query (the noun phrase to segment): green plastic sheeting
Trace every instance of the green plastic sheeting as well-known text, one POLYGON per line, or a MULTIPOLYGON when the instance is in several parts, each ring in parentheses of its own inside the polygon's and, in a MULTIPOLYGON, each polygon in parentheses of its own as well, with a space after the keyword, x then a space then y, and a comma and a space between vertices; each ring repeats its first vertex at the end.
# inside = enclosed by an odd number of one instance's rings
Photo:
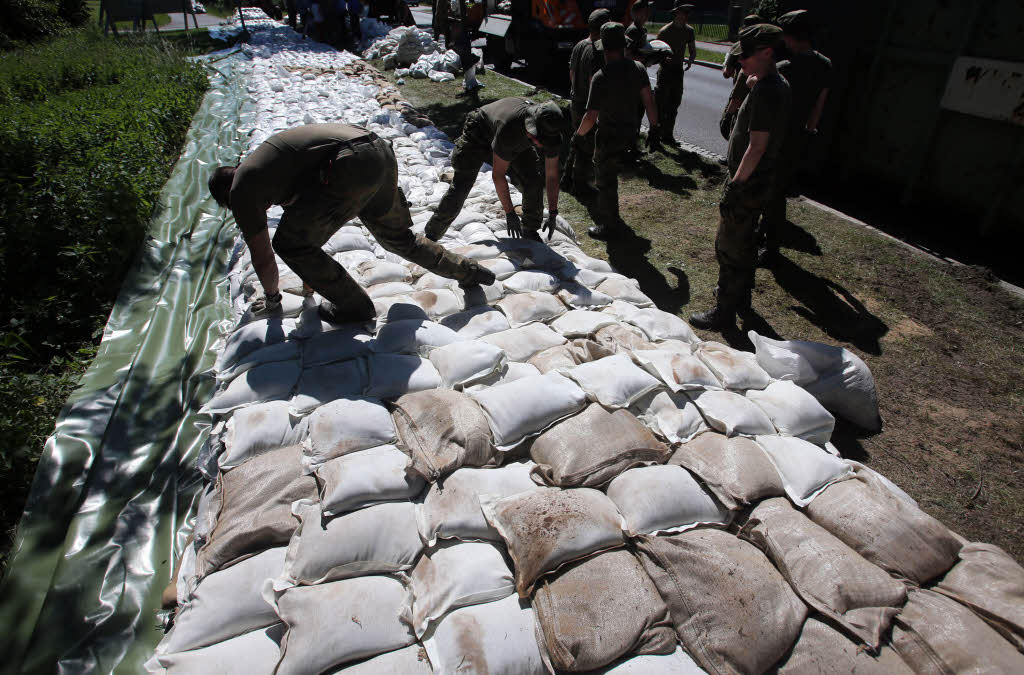
POLYGON ((213 365, 212 347, 230 313, 223 281, 236 229, 207 195, 206 180, 211 166, 235 162, 248 142, 239 129, 252 110, 237 78, 226 77, 240 55, 213 63, 211 87, 194 119, 181 156, 160 196, 164 208, 153 221, 148 237, 111 313, 97 356, 64 408, 40 461, 22 519, 9 574, 0 593, 0 651, 4 672, 51 673, 140 673, 162 634, 156 614, 176 556, 190 532, 189 517, 202 484, 195 460, 209 433, 209 419, 195 413, 213 392, 214 380, 201 374, 213 365))

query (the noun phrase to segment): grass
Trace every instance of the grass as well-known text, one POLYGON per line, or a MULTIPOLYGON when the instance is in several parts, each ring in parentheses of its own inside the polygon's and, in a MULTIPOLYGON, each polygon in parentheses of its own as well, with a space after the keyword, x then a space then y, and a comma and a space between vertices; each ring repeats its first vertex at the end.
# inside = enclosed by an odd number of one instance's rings
MULTIPOLYGON (((724 335, 702 331, 700 336, 749 350, 748 329, 773 338, 813 340, 847 347, 866 360, 876 379, 885 430, 869 436, 839 421, 833 440, 846 457, 866 462, 905 488, 927 511, 970 540, 993 542, 1024 561, 1024 328, 1024 301, 1000 289, 986 269, 949 266, 795 198, 791 200, 782 258, 772 269, 758 269, 753 304, 757 313, 724 335)), ((711 306, 718 270, 713 248, 724 167, 683 151, 669 150, 648 155, 636 172, 620 179, 621 214, 635 234, 609 245, 589 239, 584 232, 592 222, 586 206, 568 194, 560 195, 560 213, 572 224, 586 253, 609 260, 618 270, 634 278, 659 307, 684 317, 711 306)), ((488 71, 479 103, 457 97, 462 83, 412 80, 400 89, 407 99, 453 139, 460 133, 465 113, 477 106, 508 95, 528 95, 539 101, 548 96, 488 71)))

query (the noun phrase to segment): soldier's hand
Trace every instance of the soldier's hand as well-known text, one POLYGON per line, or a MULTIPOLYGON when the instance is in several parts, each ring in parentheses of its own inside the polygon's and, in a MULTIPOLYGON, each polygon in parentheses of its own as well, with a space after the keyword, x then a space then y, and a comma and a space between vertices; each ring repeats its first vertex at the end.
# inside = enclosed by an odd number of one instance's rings
POLYGON ((254 316, 259 316, 273 314, 280 310, 282 302, 282 295, 279 290, 275 295, 263 295, 259 297, 250 305, 249 310, 254 316))
POLYGON ((519 217, 514 210, 506 213, 507 235, 512 238, 521 238, 523 234, 521 222, 519 217))
POLYGON ((720 132, 725 140, 729 139, 736 115, 735 113, 723 113, 723 114, 720 120, 720 132))
POLYGON ((692 67, 693 63, 694 62, 690 61, 688 62, 687 62, 683 69, 685 71, 684 72, 688 70, 692 67))
POLYGON ((558 214, 558 209, 549 209, 548 216, 541 230, 547 231, 547 240, 550 241, 556 228, 556 218, 558 214))

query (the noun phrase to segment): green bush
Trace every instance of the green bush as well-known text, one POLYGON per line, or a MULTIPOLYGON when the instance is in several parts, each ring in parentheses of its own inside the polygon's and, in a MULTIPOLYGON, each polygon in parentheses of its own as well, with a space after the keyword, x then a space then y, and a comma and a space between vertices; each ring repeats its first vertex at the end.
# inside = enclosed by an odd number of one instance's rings
POLYGON ((3 0, 0 4, 0 49, 9 50, 26 43, 34 42, 61 34, 70 28, 84 24, 88 17, 88 10, 85 0, 3 0))

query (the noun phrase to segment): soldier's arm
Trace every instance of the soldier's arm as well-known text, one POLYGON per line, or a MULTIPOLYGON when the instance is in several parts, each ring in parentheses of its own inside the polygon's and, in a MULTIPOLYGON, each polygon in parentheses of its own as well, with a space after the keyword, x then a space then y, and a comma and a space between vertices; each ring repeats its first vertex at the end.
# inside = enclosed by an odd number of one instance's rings
POLYGON ((658 117, 656 105, 653 98, 650 87, 646 87, 641 90, 641 96, 647 115, 649 123, 652 128, 657 125, 658 117))
POLYGON ((743 182, 747 180, 756 168, 764 154, 767 148, 770 136, 770 132, 766 131, 751 131, 749 143, 735 174, 731 179, 735 182, 743 182))
POLYGON ((597 122, 599 117, 599 111, 595 109, 589 109, 586 113, 581 121, 580 125, 576 132, 576 136, 584 136, 592 129, 597 122))
POLYGON ((279 274, 268 230, 265 226, 262 230, 253 234, 244 236, 246 244, 249 248, 254 269, 267 296, 275 296, 279 291, 279 274))
POLYGON ((695 60, 697 54, 695 40, 692 40, 688 42, 687 46, 689 57, 685 68, 688 69, 692 66, 695 60))
POLYGON ((557 156, 545 158, 545 180, 548 205, 549 210, 557 210, 560 184, 559 167, 559 157, 557 156))
POLYGON ((805 127, 808 131, 815 132, 817 131, 820 120, 829 92, 829 88, 824 88, 820 93, 806 123, 805 127))
POLYGON ((509 188, 506 175, 510 162, 503 159, 495 153, 492 153, 492 177, 500 202, 505 213, 511 212, 514 208, 511 200, 509 188))

